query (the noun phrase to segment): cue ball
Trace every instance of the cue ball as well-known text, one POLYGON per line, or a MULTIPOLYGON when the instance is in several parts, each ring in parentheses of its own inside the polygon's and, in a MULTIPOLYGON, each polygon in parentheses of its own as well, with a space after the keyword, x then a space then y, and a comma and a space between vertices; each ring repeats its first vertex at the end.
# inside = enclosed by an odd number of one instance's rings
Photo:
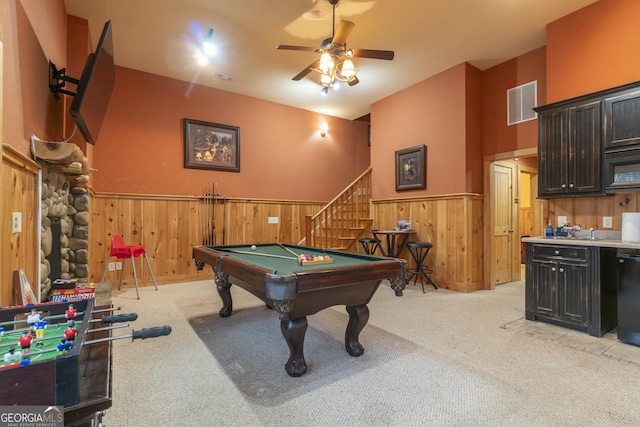
POLYGON ((256 245, 252 245, 251 248, 251 250, 256 250, 256 245))

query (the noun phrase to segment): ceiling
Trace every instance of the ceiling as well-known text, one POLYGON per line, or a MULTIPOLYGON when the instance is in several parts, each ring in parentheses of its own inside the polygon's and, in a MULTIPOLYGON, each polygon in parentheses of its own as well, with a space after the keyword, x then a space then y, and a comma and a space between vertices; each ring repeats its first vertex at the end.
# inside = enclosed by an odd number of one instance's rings
POLYGON ((359 118, 369 113, 371 104, 440 72, 466 61, 483 70, 544 45, 546 24, 596 1, 595 0, 340 0, 336 8, 336 23, 342 18, 351 20, 356 24, 347 41, 348 48, 395 50, 395 58, 391 61, 362 58, 354 58, 359 84, 350 87, 346 85, 323 96, 315 71, 298 82, 291 79, 319 57, 315 52, 275 50, 279 44, 319 47, 322 40, 332 35, 331 5, 325 0, 64 0, 68 14, 88 20, 94 47, 106 20, 112 20, 115 62, 121 66, 351 120, 359 118), (206 66, 199 66, 194 59, 194 47, 212 27, 217 56, 206 66), (232 81, 221 79, 219 75, 233 77, 232 81))

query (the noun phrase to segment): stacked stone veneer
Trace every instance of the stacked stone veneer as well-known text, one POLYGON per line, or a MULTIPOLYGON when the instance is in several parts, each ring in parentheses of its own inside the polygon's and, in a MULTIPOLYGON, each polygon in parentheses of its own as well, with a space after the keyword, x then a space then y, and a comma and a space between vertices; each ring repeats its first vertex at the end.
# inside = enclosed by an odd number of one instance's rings
POLYGON ((40 287, 42 299, 46 299, 51 288, 52 280, 48 277, 51 271, 51 266, 47 258, 53 250, 51 225, 56 219, 60 221, 61 228, 60 237, 61 278, 88 278, 88 253, 89 195, 86 186, 70 185, 70 177, 61 172, 43 165, 42 172, 42 187, 41 210, 42 217, 41 230, 40 269, 41 280, 40 287))

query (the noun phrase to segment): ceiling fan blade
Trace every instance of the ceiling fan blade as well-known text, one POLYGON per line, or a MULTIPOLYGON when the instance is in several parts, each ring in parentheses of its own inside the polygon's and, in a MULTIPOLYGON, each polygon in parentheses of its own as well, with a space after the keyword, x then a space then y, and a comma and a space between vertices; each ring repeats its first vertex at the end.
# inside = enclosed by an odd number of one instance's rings
POLYGON ((379 50, 363 49, 350 49, 353 53, 353 57, 368 58, 375 59, 390 60, 394 60, 394 51, 379 50))
POLYGON ((318 67, 320 63, 320 60, 316 60, 311 64, 295 76, 294 76, 292 80, 296 81, 300 80, 310 73, 313 69, 318 67))
POLYGON ((338 25, 332 41, 336 45, 342 46, 345 44, 348 37, 356 24, 351 21, 341 20, 338 25))
POLYGON ((318 48, 302 46, 284 45, 279 45, 275 47, 277 48, 275 49, 282 50, 286 50, 305 51, 310 51, 315 52, 318 48))
POLYGON ((347 83, 348 83, 349 86, 353 86, 359 83, 359 79, 354 75, 351 79, 349 79, 347 83))

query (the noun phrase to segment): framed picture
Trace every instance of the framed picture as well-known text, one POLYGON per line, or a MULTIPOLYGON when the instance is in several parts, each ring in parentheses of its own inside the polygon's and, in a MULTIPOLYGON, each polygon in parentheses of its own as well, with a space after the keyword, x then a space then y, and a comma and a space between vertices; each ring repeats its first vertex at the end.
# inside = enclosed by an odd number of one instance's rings
POLYGON ((422 189, 426 188, 426 148, 424 144, 396 151, 395 153, 396 159, 396 191, 410 190, 417 189, 422 189))
POLYGON ((193 120, 184 118, 184 168, 190 168, 216 170, 236 172, 240 172, 240 132, 239 127, 193 120))

